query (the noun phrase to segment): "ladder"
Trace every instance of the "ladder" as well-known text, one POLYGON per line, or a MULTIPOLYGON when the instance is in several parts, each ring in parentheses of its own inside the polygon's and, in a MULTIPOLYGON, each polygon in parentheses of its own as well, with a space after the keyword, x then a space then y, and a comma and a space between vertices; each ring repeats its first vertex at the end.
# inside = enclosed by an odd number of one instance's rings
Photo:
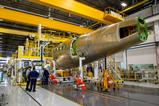
POLYGON ((114 84, 117 85, 121 84, 123 81, 122 77, 121 79, 120 68, 119 70, 118 66, 115 61, 115 57, 114 56, 110 56, 108 57, 107 58, 107 69, 110 76, 113 81, 114 84))

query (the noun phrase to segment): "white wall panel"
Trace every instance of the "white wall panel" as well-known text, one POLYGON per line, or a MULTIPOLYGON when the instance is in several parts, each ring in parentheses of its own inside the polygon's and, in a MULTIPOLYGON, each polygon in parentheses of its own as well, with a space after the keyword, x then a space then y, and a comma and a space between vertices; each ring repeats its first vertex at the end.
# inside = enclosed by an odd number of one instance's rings
POLYGON ((127 54, 127 58, 128 64, 155 64, 156 66, 156 58, 155 47, 147 47, 143 48, 137 49, 128 50, 127 54))
POLYGON ((154 31, 149 31, 148 33, 149 35, 147 41, 143 42, 144 43, 156 42, 155 41, 154 31))
MULTIPOLYGON (((147 47, 145 48, 140 49, 136 49, 128 50, 128 51, 131 56, 130 59, 134 56, 135 58, 136 56, 136 54, 142 53, 144 57, 145 56, 147 56, 149 55, 144 53, 150 53, 151 55, 151 56, 147 58, 152 58, 150 57, 154 58, 156 56, 155 49, 154 47, 147 47)), ((115 58, 116 62, 123 62, 123 52, 120 52, 115 54, 115 58)), ((149 34, 148 40, 147 41, 142 43, 142 44, 146 43, 155 42, 154 36, 154 32, 152 31, 150 31, 149 34)), ((133 48, 136 46, 132 47, 133 48)), ((134 59, 133 61, 135 61, 134 59)))
POLYGON ((115 56, 115 61, 118 62, 123 62, 123 50, 122 52, 116 53, 115 56))

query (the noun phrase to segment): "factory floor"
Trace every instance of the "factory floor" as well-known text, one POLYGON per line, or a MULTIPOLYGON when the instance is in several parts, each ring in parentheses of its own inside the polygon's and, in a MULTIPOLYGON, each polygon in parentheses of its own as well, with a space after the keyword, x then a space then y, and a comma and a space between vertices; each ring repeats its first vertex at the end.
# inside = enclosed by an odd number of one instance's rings
POLYGON ((159 89, 146 88, 130 86, 125 86, 119 90, 113 91, 112 89, 108 92, 98 92, 94 89, 85 91, 86 92, 78 91, 73 89, 72 84, 65 84, 44 86, 38 86, 36 92, 27 92, 25 91, 25 87, 16 86, 12 86, 6 81, 2 82, 4 83, 0 83, 0 94, 5 94, 3 95, 4 98, 2 102, 2 96, 0 95, 0 105, 3 106, 82 106, 132 106, 159 106, 159 89))
POLYGON ((12 86, 7 82, 11 82, 8 80, 3 81, 5 82, 0 82, 0 106, 80 106, 79 104, 63 97, 55 93, 45 89, 39 86, 37 86, 36 92, 28 92, 26 91, 24 86, 12 86))
POLYGON ((72 84, 61 84, 63 85, 53 86, 54 85, 49 86, 45 86, 42 88, 44 88, 59 95, 64 97, 77 103, 84 106, 159 106, 159 89, 146 88, 130 86, 125 86, 119 90, 114 91, 112 90, 108 91, 110 92, 98 92, 95 90, 94 89, 85 91, 85 92, 75 90, 72 88, 72 84))

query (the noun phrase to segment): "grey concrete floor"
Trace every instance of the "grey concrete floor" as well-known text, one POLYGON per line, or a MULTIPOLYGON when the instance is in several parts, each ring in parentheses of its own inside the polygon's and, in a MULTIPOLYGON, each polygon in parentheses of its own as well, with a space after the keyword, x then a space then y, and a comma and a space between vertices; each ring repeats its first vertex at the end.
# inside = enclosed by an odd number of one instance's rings
POLYGON ((0 106, 80 106, 79 104, 72 101, 49 91, 38 86, 37 85, 36 92, 29 92, 25 90, 25 86, 22 87, 18 86, 11 86, 9 82, 10 82, 6 77, 4 82, 0 82, 0 106), (4 95, 2 99, 2 94, 4 95))
POLYGON ((41 86, 44 88, 38 87, 37 88, 37 92, 33 93, 34 92, 28 92, 28 93, 23 89, 17 86, 11 86, 5 81, 7 83, 1 83, 0 86, 0 94, 4 93, 7 95, 6 104, 3 106, 39 106, 40 103, 40 106, 81 106, 79 105, 86 106, 159 106, 159 89, 155 89, 139 87, 129 86, 125 86, 119 90, 114 91, 112 89, 108 92, 98 92, 95 87, 91 83, 89 90, 85 91, 79 91, 75 90, 72 86, 74 84, 63 84, 57 85, 41 86))
POLYGON ((159 90, 157 89, 150 89, 145 88, 137 87, 126 86, 120 89, 121 90, 116 90, 115 92, 112 90, 108 92, 98 92, 93 89, 94 90, 88 90, 84 92, 75 90, 72 88, 72 84, 64 84, 56 86, 51 85, 47 86, 44 86, 42 87, 48 90, 64 97, 80 104, 84 106, 159 106, 159 90))

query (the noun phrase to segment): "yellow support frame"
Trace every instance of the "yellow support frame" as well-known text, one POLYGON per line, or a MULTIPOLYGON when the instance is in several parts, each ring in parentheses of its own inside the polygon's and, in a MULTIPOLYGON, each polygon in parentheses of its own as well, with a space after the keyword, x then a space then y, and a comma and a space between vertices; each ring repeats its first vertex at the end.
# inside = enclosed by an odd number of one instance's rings
POLYGON ((5 33, 17 35, 29 36, 30 34, 33 38, 34 37, 33 33, 24 31, 11 29, 5 28, 0 27, 0 31, 1 33, 5 33))
MULTIPOLYGON (((56 43, 64 42, 68 40, 69 40, 69 38, 57 37, 50 37, 52 38, 48 37, 46 38, 42 38, 39 40, 46 41, 50 41, 56 43)), ((49 36, 48 34, 47 36, 49 36)))
MULTIPOLYGON (((40 56, 21 56, 17 59, 22 59, 20 60, 24 59, 35 60, 40 60, 40 56)), ((44 59, 48 59, 53 60, 53 57, 44 57, 44 59)))
POLYGON ((70 32, 74 33, 81 34, 87 33, 93 31, 93 30, 86 28, 85 28, 78 26, 62 22, 50 19, 45 18, 38 16, 33 15, 25 13, 12 10, 4 8, 0 8, 0 19, 1 19, 13 22, 20 23, 28 25, 37 26, 40 24, 44 27, 49 29, 62 30, 60 31, 70 32))
POLYGON ((104 12, 91 7, 81 3, 75 0, 28 0, 28 1, 43 5, 54 8, 67 12, 71 14, 73 14, 89 19, 97 21, 101 23, 110 24, 115 23, 108 20, 103 19, 104 13, 104 12))
MULTIPOLYGON (((30 36, 34 37, 38 35, 37 33, 27 32, 29 31, 23 31, 19 30, 11 29, 0 27, 0 33, 4 33, 17 35, 26 36, 30 36)), ((52 38, 48 37, 51 35, 41 34, 47 37, 41 39, 41 40, 54 42, 55 43, 64 42, 68 40, 70 39, 68 38, 58 37, 57 38, 55 34, 55 37, 50 37, 52 38)))

